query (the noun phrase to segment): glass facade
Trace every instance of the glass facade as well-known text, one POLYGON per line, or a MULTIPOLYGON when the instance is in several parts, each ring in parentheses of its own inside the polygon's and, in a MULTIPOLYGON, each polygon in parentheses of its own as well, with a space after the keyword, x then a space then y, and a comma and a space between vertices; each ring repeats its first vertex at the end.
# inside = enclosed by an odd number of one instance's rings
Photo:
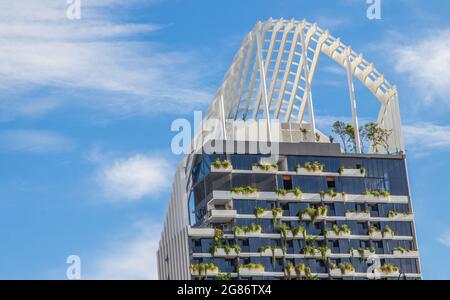
POLYGON ((267 161, 268 157, 257 155, 208 155, 198 156, 192 170, 192 187, 189 206, 192 228, 214 228, 214 236, 190 237, 191 265, 216 266, 215 272, 193 273, 193 278, 213 279, 221 275, 242 279, 367 279, 371 278, 394 279, 402 278, 420 279, 420 274, 405 163, 404 158, 383 158, 359 156, 342 156, 334 157, 287 155, 278 157, 274 164, 277 168, 269 170, 259 169, 257 164, 267 161), (227 170, 215 169, 213 162, 226 160, 231 163, 232 169, 227 170), (307 164, 316 164, 323 166, 320 170, 301 171, 307 164), (236 193, 247 186, 255 189, 246 192, 236 193))

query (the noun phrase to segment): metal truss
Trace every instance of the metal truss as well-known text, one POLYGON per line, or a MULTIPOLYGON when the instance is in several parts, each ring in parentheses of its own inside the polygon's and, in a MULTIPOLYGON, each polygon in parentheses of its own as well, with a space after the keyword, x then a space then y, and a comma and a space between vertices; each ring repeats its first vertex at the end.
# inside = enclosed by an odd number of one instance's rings
POLYGON ((296 123, 307 129, 310 134, 309 141, 315 141, 316 131, 311 87, 321 54, 325 54, 346 70, 348 83, 353 125, 355 129, 357 152, 361 151, 354 85, 353 78, 357 78, 379 101, 381 106, 377 122, 380 127, 393 131, 388 144, 391 152, 404 151, 397 91, 372 64, 366 61, 361 54, 357 53, 326 31, 314 24, 309 23, 304 20, 276 20, 270 19, 264 22, 258 22, 252 31, 246 36, 210 106, 205 119, 212 118, 220 119, 224 130, 226 120, 267 120, 269 126, 269 119, 277 119, 284 123, 296 123))

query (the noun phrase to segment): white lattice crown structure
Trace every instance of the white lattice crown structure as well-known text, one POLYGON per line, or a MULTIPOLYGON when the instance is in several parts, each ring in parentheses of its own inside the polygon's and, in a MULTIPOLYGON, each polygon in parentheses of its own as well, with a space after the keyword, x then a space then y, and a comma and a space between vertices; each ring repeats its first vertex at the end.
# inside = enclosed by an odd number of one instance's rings
MULTIPOLYGON (((224 133, 227 129, 226 122, 230 120, 263 120, 278 119, 281 123, 296 124, 310 131, 310 141, 315 141, 314 134, 324 135, 316 129, 311 88, 318 64, 320 56, 324 54, 346 70, 347 74, 350 104, 352 113, 352 122, 355 129, 359 127, 356 106, 356 99, 353 78, 357 78, 381 103, 377 123, 381 128, 393 130, 389 140, 389 152, 404 151, 400 118, 397 89, 387 81, 381 73, 377 71, 373 65, 365 60, 362 55, 356 52, 316 24, 295 20, 276 20, 270 19, 264 22, 258 22, 252 31, 246 36, 208 110, 204 120, 212 118, 222 120, 224 133)), ((357 152, 361 152, 359 132, 355 130, 356 135, 357 152)))

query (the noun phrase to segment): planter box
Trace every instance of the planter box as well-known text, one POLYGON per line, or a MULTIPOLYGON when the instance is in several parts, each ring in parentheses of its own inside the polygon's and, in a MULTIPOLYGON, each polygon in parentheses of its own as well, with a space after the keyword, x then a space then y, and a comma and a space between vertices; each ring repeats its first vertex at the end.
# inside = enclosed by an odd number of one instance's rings
POLYGON ((373 240, 374 239, 381 240, 382 238, 382 233, 378 231, 378 232, 371 233, 370 236, 373 240))
POLYGON ((389 233, 383 233, 383 238, 386 239, 393 239, 393 234, 389 233))
POLYGON ((400 213, 392 217, 390 217, 390 219, 395 220, 412 220, 412 215, 410 214, 406 214, 400 213))
POLYGON ((252 166, 252 171, 259 172, 270 173, 274 173, 278 172, 278 169, 271 166, 268 170, 265 170, 257 166, 252 166))
POLYGON ((338 194, 334 197, 329 196, 331 195, 325 194, 324 196, 324 200, 327 201, 346 201, 347 199, 347 195, 343 196, 342 193, 336 193, 338 194))
POLYGON ((346 212, 345 216, 346 218, 357 219, 366 219, 370 218, 370 214, 365 212, 346 212))
POLYGON ((351 235, 347 233, 341 233, 337 234, 333 231, 328 231, 327 234, 327 238, 330 239, 346 239, 350 238, 351 235))
POLYGON ((314 170, 309 171, 305 168, 301 167, 298 167, 296 170, 297 174, 302 175, 307 175, 319 176, 324 173, 322 172, 324 171, 312 171, 314 170))
POLYGON ((248 232, 246 233, 242 231, 240 233, 236 233, 235 236, 238 237, 259 237, 261 234, 261 230, 257 230, 259 231, 248 232))
POLYGON ((271 256, 279 257, 283 257, 284 255, 282 249, 277 249, 279 248, 275 249, 274 253, 273 254, 271 249, 266 249, 262 252, 260 252, 261 256, 266 257, 273 257, 271 256))
POLYGON ((363 177, 365 176, 365 172, 364 174, 361 174, 360 169, 344 169, 342 173, 339 175, 344 176, 359 177, 363 177))
POLYGON ((239 270, 239 274, 243 276, 259 276, 264 274, 264 269, 258 269, 260 268, 252 269, 247 268, 243 267, 240 267, 239 270))
MULTIPOLYGON (((351 255, 354 257, 359 257, 361 256, 359 251, 355 249, 354 248, 351 252, 351 255)), ((373 253, 368 250, 364 250, 363 255, 366 258, 374 254, 375 253, 373 253)))
MULTIPOLYGON (((269 211, 265 211, 258 216, 257 218, 273 218, 273 213, 270 209, 269 211)), ((278 218, 276 219, 282 218, 282 214, 277 214, 276 218, 278 218)))
POLYGON ((210 171, 213 172, 232 172, 233 169, 232 166, 231 166, 227 168, 222 167, 218 168, 216 168, 213 166, 212 165, 210 171))
MULTIPOLYGON (((304 254, 306 258, 322 258, 322 255, 320 251, 319 250, 315 250, 315 251, 314 255, 309 254, 311 253, 304 254)), ((326 254, 324 255, 327 256, 331 255, 331 250, 327 250, 326 254)))
MULTIPOLYGON (((206 275, 203 271, 201 275, 202 276, 216 276, 220 273, 219 272, 218 268, 217 268, 213 270, 207 270, 206 273, 206 275)), ((197 276, 201 276, 200 275, 198 271, 192 271, 191 269, 191 275, 197 276)))
POLYGON ((281 201, 298 201, 302 200, 303 196, 302 194, 298 196, 292 193, 289 193, 285 195, 277 194, 276 195, 277 199, 281 201))
POLYGON ((222 221, 224 222, 229 221, 235 218, 236 218, 237 212, 236 210, 222 210, 212 209, 214 210, 210 210, 210 214, 209 216, 210 220, 217 221, 222 221))
POLYGON ((231 192, 231 197, 234 199, 253 199, 258 197, 258 192, 246 194, 241 193, 231 192))
POLYGON ((408 251, 402 252, 398 250, 394 250, 393 253, 393 255, 403 256, 412 257, 417 257, 418 255, 418 251, 408 251))
POLYGON ((342 271, 338 268, 336 269, 330 270, 330 275, 334 277, 352 276, 354 276, 355 272, 356 271, 346 271, 345 274, 342 274, 342 271))
MULTIPOLYGON (((301 216, 301 218, 302 220, 311 221, 312 219, 307 213, 303 213, 301 216)), ((322 220, 327 216, 318 216, 317 215, 316 220, 322 220)))
POLYGON ((379 271, 382 275, 387 276, 397 277, 401 274, 400 273, 399 271, 393 272, 384 272, 380 270, 379 271))
POLYGON ((234 249, 231 249, 229 253, 228 254, 226 253, 224 248, 219 248, 215 251, 217 252, 213 255, 216 257, 234 257, 238 256, 238 255, 234 249))

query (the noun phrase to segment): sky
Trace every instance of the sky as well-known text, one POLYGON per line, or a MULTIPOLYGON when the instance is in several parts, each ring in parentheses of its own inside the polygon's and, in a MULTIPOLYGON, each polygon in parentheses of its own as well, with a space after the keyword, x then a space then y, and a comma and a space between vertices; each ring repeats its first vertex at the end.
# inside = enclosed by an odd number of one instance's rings
MULTIPOLYGON (((424 279, 445 279, 450 277, 450 206, 446 192, 446 169, 450 168, 450 22, 450 2, 438 0, 381 0, 381 20, 368 20, 366 12, 369 5, 363 0, 282 0, 278 1, 260 0, 81 0, 80 19, 67 18, 67 0, 0 0, 0 279, 66 279, 67 257, 78 254, 81 261, 81 276, 85 279, 157 279, 156 251, 176 166, 183 157, 172 154, 170 144, 172 137, 171 122, 179 118, 192 119, 194 110, 205 111, 243 39, 259 20, 285 18, 306 19, 329 31, 374 64, 387 80, 398 87, 403 128, 408 156, 408 168, 424 279)), ((333 120, 350 118, 351 114, 339 101, 348 102, 345 72, 323 55, 312 87, 318 128, 326 132, 333 120)), ((373 120, 380 104, 364 87, 356 82, 358 112, 361 120, 373 120)))

